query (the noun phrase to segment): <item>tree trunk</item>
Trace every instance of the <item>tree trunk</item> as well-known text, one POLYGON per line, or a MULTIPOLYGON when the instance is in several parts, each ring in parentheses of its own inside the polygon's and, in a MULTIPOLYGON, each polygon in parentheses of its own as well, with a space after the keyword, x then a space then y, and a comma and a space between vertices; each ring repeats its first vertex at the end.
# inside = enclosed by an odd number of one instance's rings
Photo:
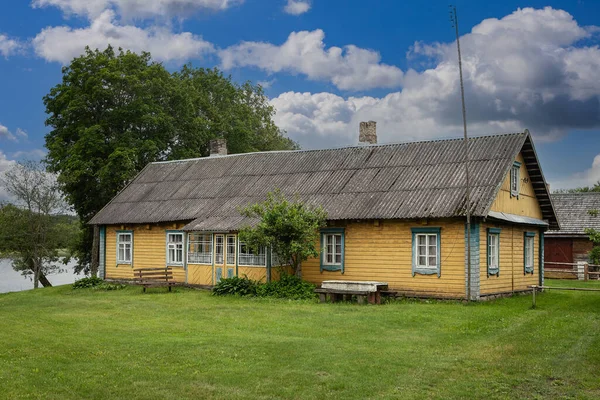
POLYGON ((34 289, 38 289, 39 285, 39 278, 40 274, 39 273, 39 269, 38 265, 34 262, 34 266, 33 273, 34 277, 33 281, 34 285, 34 289))
POLYGON ((299 261, 295 261, 296 265, 295 271, 296 275, 299 279, 302 279, 302 262, 298 260, 299 261))
POLYGON ((39 285, 39 275, 37 272, 37 265, 34 259, 32 258, 28 258, 27 261, 28 268, 30 269, 33 274, 33 277, 34 289, 37 289, 39 285))
POLYGON ((93 241, 92 246, 91 259, 90 272, 92 277, 97 277, 99 266, 99 238, 100 240, 99 226, 94 224, 93 229, 93 241))
POLYGON ((40 271, 39 274, 39 281, 43 286, 44 287, 52 287, 52 285, 51 283, 43 273, 43 272, 40 271))

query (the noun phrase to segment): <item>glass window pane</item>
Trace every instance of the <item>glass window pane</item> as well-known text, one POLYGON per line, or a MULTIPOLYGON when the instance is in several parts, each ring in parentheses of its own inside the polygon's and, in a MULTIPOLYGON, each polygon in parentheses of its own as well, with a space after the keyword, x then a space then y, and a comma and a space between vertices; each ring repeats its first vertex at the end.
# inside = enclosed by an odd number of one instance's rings
POLYGON ((427 265, 426 264, 426 257, 424 256, 419 256, 418 259, 418 265, 423 266, 427 265))
POLYGON ((437 255, 437 246, 433 245, 434 246, 429 246, 429 254, 430 256, 434 256, 437 255))
POLYGON ((429 266, 436 266, 437 264, 437 258, 435 257, 430 256, 429 259, 429 266))
POLYGON ((419 235, 417 236, 418 240, 418 244, 421 245, 426 245, 426 236, 424 235, 419 235))

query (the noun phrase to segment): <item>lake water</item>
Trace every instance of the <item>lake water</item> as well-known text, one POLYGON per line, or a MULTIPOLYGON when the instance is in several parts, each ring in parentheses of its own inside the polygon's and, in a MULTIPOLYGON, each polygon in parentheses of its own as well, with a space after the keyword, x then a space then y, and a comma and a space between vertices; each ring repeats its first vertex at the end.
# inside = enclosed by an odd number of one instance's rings
MULTIPOLYGON (((28 290, 33 288, 33 281, 28 277, 22 276, 20 272, 14 271, 11 264, 11 260, 5 259, 0 259, 0 293, 28 290)), ((68 284, 72 283, 76 280, 83 278, 83 274, 79 275, 73 274, 73 269, 74 263, 70 263, 62 268, 66 271, 59 273, 46 276, 53 286, 68 284)))

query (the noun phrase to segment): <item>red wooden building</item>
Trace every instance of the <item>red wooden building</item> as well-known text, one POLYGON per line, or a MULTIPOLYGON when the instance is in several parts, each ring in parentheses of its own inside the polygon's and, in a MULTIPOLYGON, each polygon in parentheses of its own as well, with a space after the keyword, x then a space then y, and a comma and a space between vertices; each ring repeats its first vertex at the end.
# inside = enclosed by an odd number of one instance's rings
POLYGON ((553 194, 552 200, 560 225, 561 229, 557 231, 546 231, 544 245, 544 259, 547 268, 556 268, 573 269, 572 264, 581 261, 588 261, 588 254, 593 245, 585 231, 586 227, 600 230, 600 192, 595 192, 583 193, 553 194), (562 265, 549 263, 564 263, 562 265))

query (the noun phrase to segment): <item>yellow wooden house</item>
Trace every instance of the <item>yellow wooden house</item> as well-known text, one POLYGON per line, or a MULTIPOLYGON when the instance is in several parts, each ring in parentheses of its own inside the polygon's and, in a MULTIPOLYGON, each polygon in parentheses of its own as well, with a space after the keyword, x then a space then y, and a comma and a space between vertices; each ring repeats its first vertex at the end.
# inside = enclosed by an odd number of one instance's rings
POLYGON ((470 210, 472 215, 470 257, 470 274, 467 259, 467 247, 464 145, 462 140, 443 140, 381 145, 364 145, 336 149, 269 152, 227 155, 223 142, 215 142, 210 157, 177 161, 151 163, 91 220, 101 228, 100 270, 104 279, 131 280, 135 268, 172 266, 176 280, 189 285, 211 286, 224 277, 245 276, 257 280, 277 279, 276 257, 267 248, 254 253, 238 239, 237 233, 242 226, 253 223, 238 214, 241 207, 264 200, 268 192, 279 188, 286 196, 297 196, 309 205, 321 205, 328 214, 328 226, 321 231, 320 257, 303 263, 303 278, 316 284, 326 280, 383 281, 400 293, 412 296, 479 299, 488 296, 527 290, 529 285, 543 283, 543 237, 546 230, 559 227, 530 133, 519 133, 469 138, 470 210))

